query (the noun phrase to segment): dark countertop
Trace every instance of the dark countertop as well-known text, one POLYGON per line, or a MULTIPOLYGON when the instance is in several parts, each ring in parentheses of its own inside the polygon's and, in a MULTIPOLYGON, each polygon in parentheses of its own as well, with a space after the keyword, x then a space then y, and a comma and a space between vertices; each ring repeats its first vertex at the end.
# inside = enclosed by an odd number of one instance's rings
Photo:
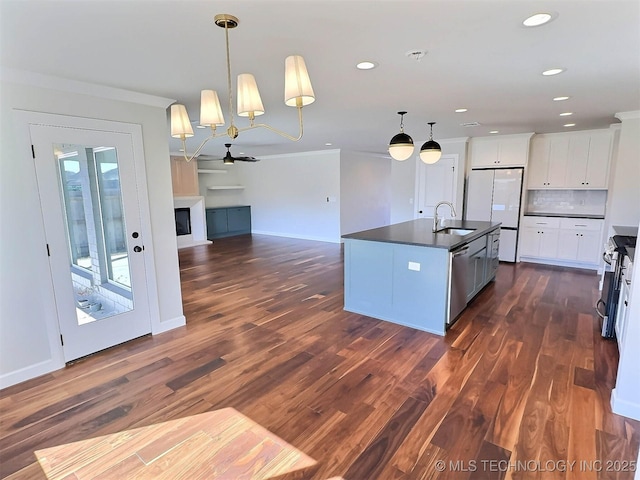
POLYGON ((548 213, 530 212, 523 215, 527 216, 550 217, 569 218, 573 218, 596 219, 605 219, 604 215, 598 215, 580 214, 574 213, 576 214, 554 213, 548 213))
POLYGON ((476 230, 464 236, 432 232, 433 218, 424 218, 401 223, 353 233, 341 236, 345 239, 351 239, 403 244, 447 249, 452 250, 473 240, 499 227, 502 223, 476 221, 456 220, 447 220, 444 227, 471 229, 476 230))

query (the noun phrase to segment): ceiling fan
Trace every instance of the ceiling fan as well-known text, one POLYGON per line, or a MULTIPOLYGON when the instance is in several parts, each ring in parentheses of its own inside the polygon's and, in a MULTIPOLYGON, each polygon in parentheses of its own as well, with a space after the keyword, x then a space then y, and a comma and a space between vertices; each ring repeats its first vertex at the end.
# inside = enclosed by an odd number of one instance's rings
POLYGON ((257 158, 248 156, 236 157, 232 156, 230 152, 230 148, 233 144, 227 143, 224 145, 227 149, 226 155, 222 158, 218 157, 214 157, 209 155, 199 155, 196 159, 203 161, 222 160, 224 164, 234 164, 235 161, 256 162, 260 161, 257 158))

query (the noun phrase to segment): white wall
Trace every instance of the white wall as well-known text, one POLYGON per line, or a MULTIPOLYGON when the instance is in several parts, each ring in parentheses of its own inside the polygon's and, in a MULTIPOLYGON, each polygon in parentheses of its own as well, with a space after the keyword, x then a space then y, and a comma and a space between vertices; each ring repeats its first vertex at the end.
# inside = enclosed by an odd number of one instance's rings
POLYGON ((252 232, 255 233, 323 241, 340 242, 340 150, 329 150, 294 154, 259 157, 261 161, 256 163, 238 162, 233 166, 238 169, 238 179, 246 187, 243 194, 244 202, 252 207, 252 232))
POLYGON ((640 420, 640 383, 639 378, 640 352, 638 348, 640 342, 640 264, 636 258, 630 291, 628 314, 628 319, 624 339, 624 343, 618 366, 616 386, 612 392, 611 404, 613 412, 621 415, 640 420))
POLYGON ((141 124, 146 161, 154 259, 157 276, 158 318, 152 318, 154 334, 184 323, 177 256, 169 159, 166 106, 150 106, 112 99, 116 97, 128 98, 114 89, 100 88, 93 89, 77 82, 67 84, 42 77, 32 78, 27 75, 8 74, 3 70, 0 94, 0 263, 0 388, 63 367, 62 356, 56 324, 55 307, 34 167, 28 139, 24 137, 24 125, 17 124, 12 110, 19 109, 141 124), (72 93, 77 86, 88 94, 72 93), (57 89, 47 88, 38 85, 51 85, 57 89))
POLYGON ((635 226, 640 220, 640 190, 639 186, 640 172, 640 111, 615 114, 622 121, 617 149, 614 149, 613 167, 612 172, 613 177, 610 185, 607 216, 608 225, 635 226))
POLYGON ((390 224, 391 196, 391 159, 354 152, 347 152, 343 150, 340 154, 340 227, 342 235, 378 227, 390 224))
MULTIPOLYGON (((227 174, 217 173, 202 173, 198 175, 200 193, 205 199, 205 208, 235 206, 247 204, 245 198, 244 190, 208 190, 206 187, 220 185, 239 185, 244 184, 240 174, 240 168, 241 162, 237 162, 232 165, 225 165, 220 161, 200 161, 197 166, 202 169, 225 170, 227 174)), ((221 147, 221 157, 225 152, 224 147, 221 147)))

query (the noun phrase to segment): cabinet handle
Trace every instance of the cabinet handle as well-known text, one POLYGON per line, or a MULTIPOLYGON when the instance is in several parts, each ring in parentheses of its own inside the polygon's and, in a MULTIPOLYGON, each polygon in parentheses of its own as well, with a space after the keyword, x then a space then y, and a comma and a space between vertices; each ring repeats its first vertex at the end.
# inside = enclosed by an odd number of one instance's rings
POLYGON ((628 306, 628 302, 626 299, 624 302, 625 307, 626 306, 628 306))

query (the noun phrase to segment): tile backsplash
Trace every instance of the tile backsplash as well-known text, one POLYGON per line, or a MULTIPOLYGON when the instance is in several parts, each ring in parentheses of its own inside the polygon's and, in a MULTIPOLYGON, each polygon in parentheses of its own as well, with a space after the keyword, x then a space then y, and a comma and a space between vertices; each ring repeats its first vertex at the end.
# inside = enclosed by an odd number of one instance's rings
POLYGON ((591 215, 605 215, 607 192, 606 190, 528 190, 526 213, 533 213, 577 214, 591 215))

